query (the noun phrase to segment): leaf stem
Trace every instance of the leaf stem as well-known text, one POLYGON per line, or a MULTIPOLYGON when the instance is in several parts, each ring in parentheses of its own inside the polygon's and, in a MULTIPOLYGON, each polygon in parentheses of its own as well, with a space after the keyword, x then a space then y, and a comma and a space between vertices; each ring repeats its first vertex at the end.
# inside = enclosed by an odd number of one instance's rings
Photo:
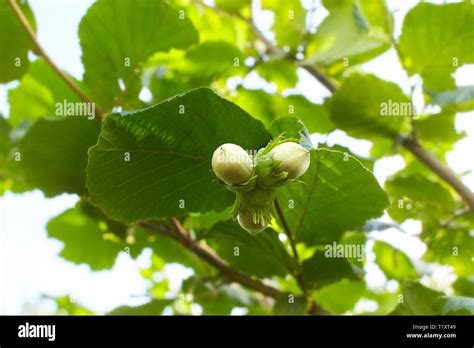
POLYGON ((288 224, 284 216, 278 201, 279 200, 275 199, 275 209, 279 218, 280 222, 282 223, 285 234, 289 241, 293 254, 293 255, 298 267, 297 273, 295 275, 298 284, 303 291, 304 297, 309 300, 309 294, 301 267, 300 259, 298 253, 295 240, 294 239, 288 224))
MULTIPOLYGON (((15 0, 6 0, 9 5, 13 11, 29 37, 32 41, 36 49, 36 53, 44 59, 47 63, 59 76, 74 93, 84 102, 89 103, 93 103, 91 99, 87 97, 77 84, 64 72, 56 65, 44 50, 38 41, 35 33, 21 9, 18 5, 15 0)), ((104 116, 102 112, 97 106, 95 110, 97 118, 100 119, 104 116)))
POLYGON ((295 242, 289 227, 284 216, 278 201, 279 200, 275 199, 275 209, 281 223, 282 223, 285 234, 287 237, 289 241, 294 257, 298 263, 299 265, 299 258, 295 242))

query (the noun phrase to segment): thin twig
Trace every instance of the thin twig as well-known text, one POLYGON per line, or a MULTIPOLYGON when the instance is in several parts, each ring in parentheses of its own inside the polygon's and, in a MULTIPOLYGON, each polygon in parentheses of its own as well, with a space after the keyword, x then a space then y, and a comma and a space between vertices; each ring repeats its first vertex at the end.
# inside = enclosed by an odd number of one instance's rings
POLYGON ((323 73, 314 65, 313 65, 304 64, 300 66, 304 69, 314 77, 315 77, 317 81, 318 81, 332 93, 336 91, 337 87, 337 85, 327 76, 323 73))
POLYGON ((454 212, 448 219, 444 221, 439 223, 439 226, 442 228, 447 228, 457 219, 471 213, 473 211, 470 209, 462 209, 464 210, 454 212))
POLYGON ((413 137, 407 137, 402 139, 401 144, 416 157, 453 188, 464 200, 469 206, 471 210, 474 210, 474 194, 470 190, 449 167, 445 165, 429 152, 413 137))
POLYGON ((294 255, 294 257, 298 263, 299 265, 299 258, 295 242, 289 227, 284 216, 278 201, 279 200, 275 199, 275 209, 279 219, 283 226, 283 229, 290 243, 291 248, 294 255))
MULTIPOLYGON (((92 103, 91 99, 87 97, 77 84, 65 73, 56 65, 44 50, 37 40, 35 33, 21 9, 18 5, 15 0, 6 0, 6 1, 12 9, 21 24, 29 37, 32 41, 35 47, 36 51, 47 63, 60 77, 73 92, 83 101, 87 103, 92 103)), ((95 110, 97 118, 101 119, 103 115, 102 111, 96 106, 95 110)))
POLYGON ((205 4, 202 0, 191 0, 196 4, 213 11, 221 16, 238 19, 250 26, 250 27, 259 40, 265 45, 269 52, 278 56, 283 56, 287 54, 284 51, 274 44, 259 30, 254 21, 253 18, 247 18, 243 16, 237 12, 228 12, 216 7, 205 4))
POLYGON ((293 255, 298 267, 297 273, 295 276, 299 286, 303 291, 305 298, 309 300, 310 298, 302 270, 301 265, 300 259, 298 253, 295 240, 287 222, 284 216, 278 201, 276 198, 275 203, 275 209, 279 219, 283 226, 283 229, 289 241, 293 254, 293 255))

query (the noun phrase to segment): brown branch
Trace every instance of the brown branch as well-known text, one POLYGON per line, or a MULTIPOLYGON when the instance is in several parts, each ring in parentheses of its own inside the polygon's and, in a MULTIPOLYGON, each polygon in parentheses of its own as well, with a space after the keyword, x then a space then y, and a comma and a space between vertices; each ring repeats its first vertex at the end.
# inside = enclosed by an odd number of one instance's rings
POLYGON ((222 275, 229 280, 240 284, 248 288, 259 292, 270 297, 277 298, 283 295, 283 294, 280 290, 265 284, 259 280, 253 279, 239 272, 232 269, 226 262, 221 259, 206 247, 195 243, 184 228, 178 219, 174 218, 170 220, 173 230, 164 229, 152 223, 146 221, 139 223, 140 226, 155 233, 159 233, 173 239, 200 258, 221 272, 222 275))
MULTIPOLYGON (((189 235, 178 219, 172 218, 170 221, 173 227, 173 231, 162 226, 158 226, 148 221, 143 221, 138 224, 153 233, 158 233, 174 240, 181 244, 187 249, 206 262, 218 270, 224 277, 245 287, 259 292, 267 296, 274 298, 281 297, 284 293, 275 288, 265 284, 259 280, 253 279, 245 275, 230 268, 228 264, 217 256, 209 249, 194 242, 189 235)), ((308 313, 312 315, 331 315, 325 310, 312 300, 308 313)))
POLYGON ((244 22, 249 25, 252 30, 259 40, 265 45, 269 52, 279 56, 283 56, 287 54, 281 49, 270 41, 257 27, 253 19, 254 18, 247 18, 243 16, 237 12, 228 12, 216 7, 205 4, 202 0, 191 0, 196 4, 213 11, 219 15, 222 16, 238 19, 244 22))
POLYGON ((312 65, 304 64, 300 66, 304 69, 314 77, 325 87, 332 93, 336 91, 337 87, 337 86, 330 78, 320 71, 317 66, 312 65))
MULTIPOLYGON (((73 92, 84 102, 89 103, 93 103, 84 93, 76 83, 64 72, 56 65, 44 50, 37 40, 35 33, 21 9, 18 5, 15 0, 5 0, 9 5, 13 11, 29 37, 32 41, 35 47, 36 51, 47 63, 60 77, 73 92)), ((97 118, 101 119, 103 115, 102 111, 96 106, 95 110, 97 118)))
POLYGON ((428 167, 436 174, 452 187, 463 199, 469 206, 471 210, 474 210, 474 194, 470 190, 459 178, 452 170, 441 162, 433 155, 429 152, 413 137, 402 138, 402 145, 414 155, 418 159, 428 167))

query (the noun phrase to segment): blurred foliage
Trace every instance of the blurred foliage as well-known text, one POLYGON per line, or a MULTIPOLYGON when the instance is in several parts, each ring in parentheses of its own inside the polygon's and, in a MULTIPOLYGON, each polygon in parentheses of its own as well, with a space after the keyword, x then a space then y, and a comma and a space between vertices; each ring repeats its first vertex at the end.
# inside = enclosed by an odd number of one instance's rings
MULTIPOLYGON (((212 5, 196 0, 102 0, 89 7, 78 28, 84 74, 82 78, 68 76, 102 110, 110 114, 104 120, 62 116, 57 105, 83 102, 43 58, 34 56, 35 47, 5 2, 0 3, 0 60, 0 83, 7 84, 9 109, 0 119, 0 194, 41 190, 47 198, 70 192, 80 196, 79 204, 48 221, 48 236, 62 242, 61 257, 76 264, 86 264, 93 271, 111 269, 120 253, 135 259, 150 251, 150 265, 139 271, 149 287, 140 306, 119 306, 106 314, 121 315, 201 314, 206 315, 306 315, 316 303, 331 314, 424 315, 473 315, 474 309, 474 218, 453 189, 400 145, 401 137, 416 135, 421 144, 444 164, 447 155, 466 134, 456 129, 457 114, 474 110, 474 86, 456 86, 453 75, 462 65, 474 63, 474 5, 469 1, 439 5, 422 1, 407 12, 399 39, 393 35, 394 19, 384 0, 262 1, 258 4, 250 0, 215 0, 212 5), (215 181, 209 161, 215 148, 226 142, 257 151, 282 132, 311 149, 311 167, 300 180, 277 191, 281 213, 263 233, 251 237, 228 217, 233 195, 215 181), (412 95, 400 86, 364 71, 364 64, 388 51, 397 55, 408 76, 419 74, 421 82, 417 85, 429 110, 413 110, 412 95), (412 236, 426 245, 426 253, 417 261, 390 243, 376 239, 376 231, 404 230, 399 224, 413 220, 421 223, 422 233, 412 236), (250 282, 260 280, 278 290, 273 298, 239 284, 207 263, 213 256, 250 282), (372 144, 369 158, 359 157, 344 146, 328 141, 335 129, 372 144), (304 70, 324 75, 337 90, 317 102, 303 78, 304 70), (380 184, 371 172, 380 159, 400 154, 405 166, 380 184), (168 266, 179 264, 192 274, 178 286, 168 280, 168 266), (433 286, 432 268, 447 266, 454 283, 433 286), (366 280, 365 271, 375 266, 386 276, 383 286, 375 287, 366 280), (177 235, 169 218, 178 218, 194 243, 177 235), (256 9, 269 18, 266 28, 254 18, 256 9), (255 87, 255 77, 269 84, 255 87), (316 145, 314 133, 322 140, 316 145), (316 27, 315 17, 323 19, 316 27), (377 219, 386 211, 386 219, 377 219)), ((85 315, 93 313, 67 296, 55 298, 58 314, 85 315)), ((20 6, 35 31, 34 14, 24 0, 20 6)))

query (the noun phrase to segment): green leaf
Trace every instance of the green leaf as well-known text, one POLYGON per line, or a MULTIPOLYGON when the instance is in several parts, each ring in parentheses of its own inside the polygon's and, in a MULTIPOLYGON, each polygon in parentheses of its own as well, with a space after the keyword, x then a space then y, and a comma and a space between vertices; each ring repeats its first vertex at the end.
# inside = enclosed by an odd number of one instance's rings
POLYGON ((327 133, 334 128, 329 119, 329 115, 327 110, 324 106, 312 103, 302 95, 291 95, 286 97, 276 99, 273 108, 274 112, 277 117, 292 116, 299 118, 304 124, 310 133, 319 133, 323 134, 327 133))
POLYGON ((454 144, 465 136, 464 132, 457 133, 455 125, 455 114, 444 112, 443 113, 432 115, 425 117, 416 119, 414 122, 414 126, 416 130, 418 138, 425 146, 439 148, 444 146, 447 150, 451 149, 453 143, 454 144))
POLYGON ((233 103, 234 102, 247 112, 257 119, 263 122, 267 127, 272 123, 276 116, 271 106, 275 104, 275 100, 279 98, 279 96, 269 94, 262 90, 251 90, 240 87, 237 90, 237 92, 232 99, 233 103))
POLYGON ((375 254, 375 262, 381 269, 389 279, 395 279, 399 281, 412 280, 416 279, 419 277, 417 272, 408 256, 401 251, 387 243, 382 241, 375 241, 373 251, 375 254))
POLYGON ((65 192, 83 194, 88 193, 85 186, 86 178, 87 150, 96 143, 100 130, 99 122, 82 117, 69 117, 58 119, 42 119, 36 122, 28 131, 19 144, 21 156, 21 164, 24 169, 26 181, 35 187, 39 188, 48 196, 53 196, 65 192))
POLYGON ((389 315, 396 307, 398 303, 400 294, 397 291, 393 292, 384 291, 382 292, 377 291, 376 293, 371 291, 367 291, 364 296, 365 297, 376 302, 378 307, 375 311, 370 311, 366 314, 373 315, 389 315))
POLYGON ((141 88, 141 70, 142 66, 150 56, 156 52, 169 50, 173 48, 184 49, 198 41, 198 34, 188 17, 180 18, 180 12, 165 1, 143 0, 124 0, 118 1, 104 0, 93 4, 82 19, 79 28, 79 37, 83 54, 82 59, 85 71, 84 82, 90 89, 94 98, 104 109, 109 110, 116 105, 121 105, 125 102, 135 104, 141 88), (123 82, 124 91, 120 88, 119 79, 123 82))
MULTIPOLYGON (((21 80, 19 86, 8 91, 8 99, 10 106, 9 122, 13 125, 17 125, 24 120, 35 121, 42 117, 57 115, 57 107, 58 103, 62 105, 65 101, 69 103, 81 102, 78 97, 65 83, 58 75, 43 59, 40 58, 32 63, 28 72, 21 80)), ((80 84, 77 80, 76 83, 80 84)))
POLYGON ((474 251, 474 233, 473 235, 474 223, 463 221, 458 218, 453 223, 449 224, 446 228, 428 229, 422 234, 422 240, 427 244, 427 250, 423 257, 427 261, 435 262, 452 266, 457 275, 466 277, 474 275, 474 266, 472 249, 474 251))
POLYGON ((458 278, 453 284, 453 289, 455 290, 455 294, 458 295, 472 297, 474 298, 474 276, 470 276, 472 277, 458 277, 458 278))
POLYGON ((394 19, 388 8, 385 0, 359 0, 360 11, 365 20, 367 21, 369 26, 381 28, 387 35, 391 36, 393 31, 394 19))
POLYGON ((359 276, 349 262, 344 258, 337 257, 329 253, 329 247, 324 251, 316 251, 312 257, 304 261, 302 266, 303 270, 303 275, 307 286, 313 289, 317 289, 332 283, 338 282, 343 279, 358 280, 359 276))
POLYGON ((392 205, 387 211, 393 219, 398 222, 402 222, 410 218, 415 218, 424 221, 438 221, 439 217, 449 215, 454 207, 454 199, 449 191, 441 184, 421 174, 397 174, 385 181, 385 188, 392 200, 392 205))
POLYGON ((294 49, 299 45, 305 32, 306 24, 306 10, 303 8, 300 0, 288 0, 283 2, 276 0, 262 0, 262 9, 273 11, 275 15, 272 27, 278 45, 282 47, 287 46, 294 49))
POLYGON ((336 144, 332 146, 329 146, 323 143, 319 143, 317 148, 325 148, 329 150, 333 150, 338 151, 342 153, 346 153, 351 156, 355 158, 360 162, 368 169, 372 171, 373 171, 374 166, 375 162, 373 159, 369 158, 362 157, 358 155, 355 154, 351 151, 347 147, 336 144))
POLYGON ((120 316, 142 316, 157 315, 161 315, 163 311, 167 306, 171 305, 175 301, 171 299, 155 299, 151 301, 142 305, 136 306, 123 306, 116 308, 105 315, 120 316))
POLYGON ((206 274, 210 272, 210 267, 194 254, 185 248, 178 242, 168 237, 139 228, 135 228, 132 233, 133 241, 130 246, 130 254, 134 257, 138 257, 144 248, 151 248, 156 262, 160 264, 159 271, 167 263, 177 263, 193 269, 197 274, 206 274))
POLYGON ((130 222, 142 219, 171 217, 183 215, 190 212, 220 211, 232 204, 233 194, 214 181, 215 178, 211 171, 211 157, 216 148, 224 143, 235 143, 248 150, 257 150, 266 145, 270 138, 263 125, 232 103, 220 97, 208 88, 200 88, 144 110, 109 115, 104 120, 98 144, 89 151, 88 176, 87 184, 92 202, 102 208, 108 215, 121 221, 130 222))
POLYGON ((0 115, 0 168, 4 168, 8 159, 10 152, 12 148, 12 144, 10 138, 10 134, 11 128, 9 124, 7 119, 0 115))
POLYGON ((244 65, 244 59, 241 52, 236 46, 224 41, 209 41, 201 44, 190 49, 185 53, 184 51, 173 50, 168 53, 159 53, 154 55, 147 63, 151 75, 149 85, 150 91, 152 92, 154 101, 161 101, 179 93, 198 87, 210 85, 212 82, 221 78, 238 75, 242 75, 246 69, 244 65))
POLYGON ((92 270, 110 269, 114 264, 118 253, 122 250, 123 244, 111 239, 107 239, 107 225, 104 223, 86 214, 82 209, 80 203, 74 208, 67 210, 49 221, 47 225, 48 237, 60 240, 65 244, 59 255, 69 261, 79 264, 87 263, 92 270))
POLYGON ((277 137, 283 134, 286 138, 293 139, 297 139, 299 144, 309 150, 314 148, 307 129, 301 121, 295 117, 280 117, 273 121, 269 127, 269 131, 273 137, 277 137))
POLYGON ((347 280, 346 278, 336 283, 331 284, 313 292, 313 296, 319 305, 331 313, 338 314, 342 314, 353 309, 358 300, 363 296, 366 291, 366 287, 364 282, 347 280))
POLYGON ((256 70, 260 76, 270 83, 275 83, 276 86, 279 92, 281 92, 286 89, 290 89, 295 87, 298 81, 297 71, 296 66, 283 59, 276 59, 266 62, 262 62, 258 64, 256 70))
POLYGON ((169 77, 166 73, 164 76, 160 76, 159 73, 160 69, 158 67, 156 71, 151 77, 148 87, 152 95, 152 103, 158 103, 170 98, 178 94, 181 94, 193 88, 202 86, 207 84, 207 81, 202 83, 198 83, 199 86, 190 86, 189 83, 193 83, 196 81, 185 81, 183 76, 172 72, 169 77))
POLYGON ((201 233, 206 230, 210 230, 214 225, 221 221, 227 220, 231 218, 231 206, 221 212, 210 212, 201 214, 193 213, 195 214, 190 214, 185 223, 184 227, 188 228, 198 235, 198 239, 200 234, 201 233))
MULTIPOLYGON (((5 0, 0 3, 0 22, 4 29, 0 31, 0 83, 6 83, 10 81, 18 79, 25 74, 29 67, 28 52, 34 49, 34 45, 11 8, 5 0)), ((36 32, 36 26, 32 10, 26 1, 22 1, 17 4, 34 30, 36 32)))
POLYGON ((401 132, 407 132, 409 125, 409 119, 413 114, 412 105, 408 97, 404 95, 399 86, 393 83, 382 80, 373 75, 352 74, 344 79, 342 85, 333 95, 329 100, 330 117, 336 126, 352 136, 360 138, 376 139, 385 137, 392 138, 401 132))
POLYGON ((326 149, 320 149, 311 151, 311 164, 307 172, 300 178, 300 182, 293 183, 280 188, 277 196, 284 215, 292 232, 297 240, 310 244, 319 244, 330 243, 338 239, 345 231, 360 227, 366 220, 380 216, 388 202, 386 194, 381 188, 372 173, 353 157, 343 153, 326 149))
POLYGON ((231 75, 231 71, 235 75, 241 71, 240 67, 244 65, 243 58, 241 51, 235 46, 223 41, 211 41, 202 43, 198 46, 188 50, 185 57, 189 62, 189 66, 183 69, 185 73, 196 75, 201 75, 208 76, 208 78, 213 79, 226 75, 231 75))
POLYGON ((258 306, 258 302, 257 298, 246 290, 234 284, 230 285, 218 285, 215 280, 208 281, 210 280, 208 278, 200 277, 190 277, 183 282, 183 285, 181 290, 192 295, 193 303, 197 303, 202 307, 204 315, 229 315, 234 307, 253 307, 258 306))
POLYGON ((242 9, 245 7, 249 6, 252 2, 249 0, 215 0, 215 6, 224 10, 232 12, 233 11, 237 11, 242 9))
POLYGON ((301 296, 297 296, 293 294, 284 294, 276 300, 273 310, 274 315, 294 316, 301 315, 305 315, 309 309, 309 305, 305 299, 305 298, 301 296))
MULTIPOLYGON (((333 248, 340 248, 344 250, 351 250, 344 255, 346 260, 348 261, 357 268, 363 268, 364 262, 366 261, 365 248, 367 240, 367 233, 361 233, 358 231, 348 231, 343 234, 336 245, 335 247, 333 241, 333 248)), ((368 232, 363 228, 368 225, 365 224, 361 229, 361 231, 368 232)), ((371 221, 377 221, 376 219, 371 221)))
POLYGON ((69 296, 62 296, 64 297, 59 297, 55 299, 56 304, 57 306, 57 310, 56 314, 61 315, 69 315, 73 316, 88 315, 93 315, 97 314, 75 302, 77 301, 72 301, 72 298, 69 296))
POLYGON ((430 102, 431 105, 440 105, 443 109, 451 111, 461 111, 459 112, 474 110, 474 86, 460 86, 455 89, 441 92, 427 92, 431 99, 430 102))
POLYGON ((21 193, 32 189, 25 183, 23 169, 19 160, 22 156, 18 152, 16 141, 12 135, 16 132, 18 132, 22 129, 12 129, 7 120, 0 115, 0 195, 3 195, 5 192, 10 191, 16 193, 21 193))
POLYGON ((445 296, 441 296, 438 300, 435 306, 440 312, 443 315, 474 315, 474 298, 463 297, 445 296))
POLYGON ((441 293, 430 289, 418 283, 408 282, 405 286, 401 299, 402 302, 389 314, 394 315, 436 315, 438 314, 435 308, 435 304, 441 293))
POLYGON ((471 27, 474 20, 474 5, 468 1, 463 2, 439 5, 425 2, 418 3, 405 17, 402 32, 399 41, 399 49, 401 53, 402 63, 410 75, 419 74, 423 77, 424 86, 433 91, 443 91, 449 89, 454 89, 455 85, 451 74, 461 65, 474 63, 474 32, 471 27))
POLYGON ((360 1, 346 0, 326 0, 322 3, 329 10, 329 14, 319 26, 316 33, 307 48, 307 63, 325 67, 329 74, 333 75, 347 67, 367 61, 386 51, 391 45, 391 40, 388 33, 389 29, 390 15, 386 8, 383 0, 360 1), (364 11, 369 15, 367 17, 364 11))
POLYGON ((234 268, 248 274, 260 277, 270 277, 275 275, 284 276, 295 267, 293 260, 287 252, 278 238, 278 234, 269 228, 255 236, 251 235, 240 227, 237 223, 230 221, 217 223, 205 236, 206 240, 214 250, 234 268))
POLYGON ((285 97, 273 94, 269 94, 261 90, 250 90, 239 88, 237 95, 234 100, 237 104, 256 118, 264 122, 266 126, 270 126, 273 121, 281 117, 289 116, 298 118, 303 122, 310 133, 327 133, 334 128, 329 119, 328 111, 324 106, 312 103, 301 95, 292 95, 285 97))
POLYGON ((403 292, 403 302, 399 304, 391 314, 392 315, 474 315, 474 298, 462 297, 446 296, 439 292, 429 289, 418 283, 407 283, 403 292))
MULTIPOLYGON (((186 15, 192 22, 199 33, 199 38, 201 43, 208 41, 224 41, 236 46, 241 50, 253 55, 257 53, 253 45, 249 47, 248 42, 255 41, 255 35, 247 23, 233 16, 223 16, 214 9, 205 7, 195 2, 184 1, 186 8, 186 15)), ((217 6, 222 8, 223 2, 225 1, 227 6, 235 6, 243 0, 227 1, 229 0, 222 0, 220 4, 216 3, 217 6)))

